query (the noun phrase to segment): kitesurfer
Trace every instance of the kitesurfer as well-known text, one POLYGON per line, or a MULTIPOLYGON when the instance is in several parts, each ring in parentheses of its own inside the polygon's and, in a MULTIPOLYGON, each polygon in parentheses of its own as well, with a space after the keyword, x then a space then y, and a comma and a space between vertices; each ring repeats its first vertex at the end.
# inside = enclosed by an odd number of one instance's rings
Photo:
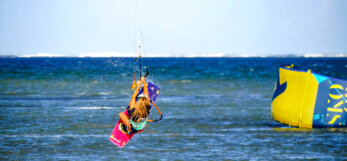
POLYGON ((141 77, 141 81, 137 81, 137 86, 132 96, 128 107, 127 108, 128 115, 122 112, 118 113, 123 125, 121 125, 123 131, 127 132, 128 134, 141 132, 147 125, 148 121, 148 117, 151 107, 150 99, 149 99, 147 86, 146 85, 145 77, 141 77), (137 95, 140 89, 141 85, 142 84, 143 84, 144 93, 137 96, 137 95), (138 99, 138 101, 135 100, 138 99))

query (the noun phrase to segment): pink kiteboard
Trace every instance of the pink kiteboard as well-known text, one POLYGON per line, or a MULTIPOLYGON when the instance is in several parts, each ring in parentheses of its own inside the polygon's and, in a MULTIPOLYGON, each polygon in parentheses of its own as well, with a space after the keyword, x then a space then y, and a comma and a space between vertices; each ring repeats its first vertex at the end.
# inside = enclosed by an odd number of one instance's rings
MULTIPOLYGON (((134 135, 136 133, 128 134, 126 133, 128 132, 123 131, 121 125, 121 120, 119 119, 109 139, 111 142, 120 147, 124 147, 134 135)), ((159 95, 160 88, 158 86, 151 82, 148 82, 147 86, 148 90, 149 97, 152 102, 155 102, 157 98, 159 95)), ((138 95, 143 93, 143 88, 141 88, 138 94, 138 95)), ((127 109, 126 108, 124 112, 127 116, 128 114, 127 109)), ((152 109, 152 106, 151 107, 152 109)))

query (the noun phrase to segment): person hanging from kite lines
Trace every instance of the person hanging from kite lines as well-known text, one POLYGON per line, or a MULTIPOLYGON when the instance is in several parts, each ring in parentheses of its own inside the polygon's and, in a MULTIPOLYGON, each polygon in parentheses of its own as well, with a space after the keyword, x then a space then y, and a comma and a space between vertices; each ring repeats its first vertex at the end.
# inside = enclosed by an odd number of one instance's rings
POLYGON ((141 49, 142 45, 141 44, 142 37, 141 26, 140 28, 140 37, 138 40, 138 56, 134 62, 134 75, 131 88, 132 90, 136 89, 133 93, 130 101, 128 107, 124 111, 119 113, 119 119, 110 136, 109 140, 114 144, 120 147, 124 147, 128 142, 135 134, 143 131, 149 124, 149 122, 157 122, 161 120, 163 116, 159 109, 155 104, 160 92, 160 87, 150 81, 146 81, 146 79, 149 74, 149 70, 147 64, 147 59, 145 59, 146 67, 145 65, 146 72, 142 78, 141 55, 141 49), (149 118, 150 113, 153 106, 158 110, 156 111, 160 114, 160 118, 151 120, 149 118), (139 62, 139 72, 140 80, 136 82, 135 75, 136 70, 137 62, 139 62))
POLYGON ((128 134, 132 133, 136 133, 143 130, 147 125, 148 121, 148 117, 150 110, 151 106, 148 94, 148 91, 145 80, 145 77, 142 77, 140 81, 137 82, 137 86, 132 96, 127 109, 128 111, 129 116, 128 116, 122 112, 119 113, 119 116, 123 124, 126 128, 123 127, 123 130, 128 130, 126 131, 128 134), (143 89, 144 87, 144 94, 137 96, 141 86, 141 84, 144 84, 143 89), (138 101, 136 101, 136 97, 138 97, 138 101))
POLYGON ((162 114, 157 106, 151 101, 149 96, 148 93, 148 89, 146 84, 145 77, 141 77, 141 81, 137 81, 136 85, 138 86, 136 88, 132 95, 131 99, 127 108, 128 115, 122 112, 119 113, 119 116, 122 122, 122 130, 123 130, 129 134, 142 132, 146 127, 149 121, 150 122, 156 122, 162 119, 162 114), (156 108, 161 116, 159 120, 149 120, 148 118, 151 108, 151 104, 156 108), (140 91, 141 84, 143 84, 143 94, 138 95, 139 89, 140 91))
POLYGON ((140 42, 138 46, 139 50, 139 55, 134 64, 134 76, 132 85, 131 89, 135 90, 132 95, 130 102, 127 108, 128 115, 127 115, 123 112, 118 113, 122 123, 121 127, 123 131, 127 132, 129 134, 142 132, 146 127, 149 121, 150 122, 156 122, 161 120, 162 118, 162 114, 159 109, 155 104, 154 101, 150 100, 146 80, 147 75, 148 76, 149 72, 147 64, 147 60, 145 58, 146 67, 145 65, 146 70, 146 74, 142 77, 141 66, 141 47, 140 42), (150 113, 151 108, 152 108, 151 104, 157 109, 159 114, 161 116, 159 120, 149 120, 148 117, 150 113), (139 62, 139 69, 140 79, 135 85, 135 64, 138 60, 139 62), (141 86, 142 83, 143 85, 143 92, 142 94, 138 94, 140 90, 141 86))

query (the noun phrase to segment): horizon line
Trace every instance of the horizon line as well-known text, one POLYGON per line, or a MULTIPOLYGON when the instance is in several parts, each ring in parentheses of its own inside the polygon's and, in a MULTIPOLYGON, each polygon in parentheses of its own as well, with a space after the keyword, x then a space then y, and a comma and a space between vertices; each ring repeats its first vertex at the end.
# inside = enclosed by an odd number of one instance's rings
MULTIPOLYGON (((263 58, 272 57, 347 57, 347 54, 342 53, 336 54, 313 53, 289 54, 245 54, 227 53, 222 52, 218 53, 212 53, 190 54, 152 54, 154 53, 148 54, 142 54, 142 57, 155 58, 224 58, 238 58, 259 57, 263 58)), ((14 57, 19 58, 51 57, 51 58, 56 57, 56 58, 60 57, 83 58, 133 58, 138 57, 137 53, 119 53, 111 51, 109 52, 92 52, 73 55, 61 54, 44 53, 26 54, 20 54, 16 55, 12 54, 4 55, 0 55, 1 58, 11 58, 9 57, 16 58, 14 57)))

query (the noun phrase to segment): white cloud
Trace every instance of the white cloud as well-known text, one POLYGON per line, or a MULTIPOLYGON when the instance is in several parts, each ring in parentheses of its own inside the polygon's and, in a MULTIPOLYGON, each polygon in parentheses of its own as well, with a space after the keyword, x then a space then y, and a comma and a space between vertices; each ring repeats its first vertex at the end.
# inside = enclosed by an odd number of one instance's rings
POLYGON ((133 53, 119 53, 111 51, 109 52, 92 52, 79 54, 78 57, 134 57, 137 55, 133 53))
POLYGON ((17 56, 19 57, 65 57, 66 55, 57 54, 45 53, 37 53, 36 54, 32 54, 22 55, 17 56))

